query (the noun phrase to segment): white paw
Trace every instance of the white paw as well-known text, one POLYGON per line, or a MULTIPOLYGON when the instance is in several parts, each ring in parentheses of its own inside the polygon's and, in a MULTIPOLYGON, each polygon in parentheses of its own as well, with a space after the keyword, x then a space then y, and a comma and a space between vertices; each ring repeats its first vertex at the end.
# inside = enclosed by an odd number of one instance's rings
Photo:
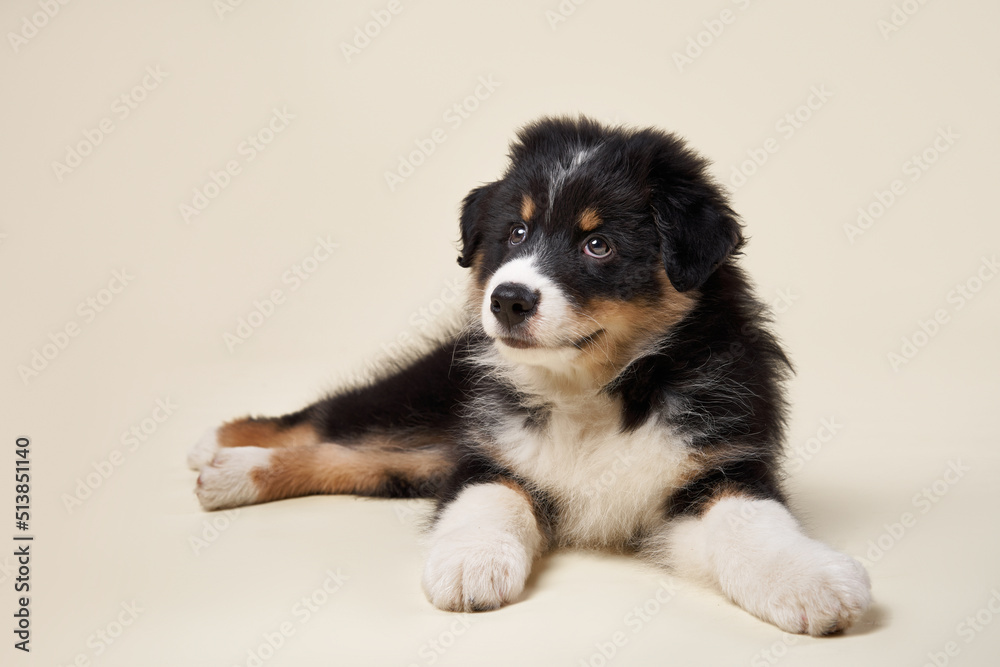
POLYGON ((431 549, 423 577, 423 586, 429 600, 438 608, 449 611, 488 611, 514 601, 522 592, 532 564, 532 558, 524 544, 511 534, 501 531, 478 531, 474 534, 461 531, 438 537, 431 549))
POLYGON ((688 519, 678 522, 668 535, 667 550, 678 571, 718 585, 729 598, 754 615, 791 633, 827 634, 847 628, 859 618, 871 603, 870 582, 867 572, 856 560, 806 536, 785 506, 773 500, 760 500, 731 496, 720 499, 699 519, 688 519))
POLYGON ((838 552, 819 542, 803 537, 801 542, 787 547, 771 555, 766 563, 758 564, 761 569, 770 569, 772 575, 756 582, 727 587, 731 597, 750 612, 790 633, 805 633, 815 636, 829 634, 846 628, 855 622, 868 607, 871 600, 869 576, 861 564, 852 557, 838 552))
POLYGON ((215 455, 211 462, 203 467, 199 476, 195 492, 204 509, 209 510, 230 508, 259 502, 260 493, 252 477, 254 471, 268 468, 272 450, 265 448, 246 446, 221 449, 215 455))
POLYGON ((190 469, 195 470, 201 470, 204 466, 209 464, 219 449, 218 438, 218 427, 213 427, 204 433, 198 441, 192 446, 187 455, 187 463, 190 469))

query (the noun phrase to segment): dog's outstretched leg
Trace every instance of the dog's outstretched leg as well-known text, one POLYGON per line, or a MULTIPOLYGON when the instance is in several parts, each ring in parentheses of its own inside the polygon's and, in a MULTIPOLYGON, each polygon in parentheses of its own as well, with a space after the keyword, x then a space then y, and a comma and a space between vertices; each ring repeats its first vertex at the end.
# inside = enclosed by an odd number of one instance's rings
POLYGON ((192 470, 201 470, 210 463, 221 449, 232 447, 252 447, 275 448, 319 444, 319 437, 312 425, 308 422, 291 424, 283 423, 283 419, 257 418, 244 418, 225 423, 221 426, 212 428, 205 433, 188 452, 187 463, 192 470))
POLYGON ((320 494, 348 494, 385 497, 430 497, 450 472, 451 462, 441 447, 419 446, 407 448, 400 442, 384 442, 372 439, 344 445, 329 443, 291 447, 269 447, 247 446, 220 449, 209 464, 201 469, 195 492, 204 509, 215 510, 300 496, 320 494))
POLYGON ((220 509, 311 494, 350 494, 387 497, 433 497, 454 470, 454 440, 460 402, 470 386, 466 368, 456 362, 456 341, 447 342, 390 375, 369 384, 344 390, 295 413, 277 418, 246 418, 230 422, 208 432, 189 452, 188 465, 200 471, 195 493, 205 509, 220 509))
POLYGON ((647 554, 678 572, 717 587, 730 599, 752 614, 788 632, 819 636, 845 629, 858 619, 870 604, 870 581, 867 573, 858 561, 806 536, 795 519, 781 502, 734 493, 721 496, 705 504, 699 515, 679 517, 671 521, 647 548, 647 554))

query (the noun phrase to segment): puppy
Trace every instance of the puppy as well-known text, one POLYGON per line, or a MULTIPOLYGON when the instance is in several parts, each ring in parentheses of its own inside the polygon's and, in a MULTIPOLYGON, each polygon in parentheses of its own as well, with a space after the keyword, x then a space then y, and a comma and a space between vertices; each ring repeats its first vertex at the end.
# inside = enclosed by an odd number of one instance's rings
POLYGON ((471 271, 467 324, 425 353, 366 385, 348 387, 298 412, 279 417, 237 419, 209 432, 191 451, 188 462, 200 472, 195 492, 204 508, 213 510, 317 493, 436 499, 423 587, 434 606, 453 611, 487 611, 517 600, 536 558, 558 546, 626 551, 716 588, 747 611, 789 632, 821 635, 847 628, 870 602, 870 579, 857 561, 806 536, 786 506, 778 474, 786 412, 782 386, 790 364, 767 325, 767 313, 735 261, 744 239, 723 190, 706 174, 707 163, 675 136, 652 129, 609 128, 584 118, 541 120, 522 129, 511 148, 510 165, 501 179, 473 190, 462 203, 460 265, 471 271))

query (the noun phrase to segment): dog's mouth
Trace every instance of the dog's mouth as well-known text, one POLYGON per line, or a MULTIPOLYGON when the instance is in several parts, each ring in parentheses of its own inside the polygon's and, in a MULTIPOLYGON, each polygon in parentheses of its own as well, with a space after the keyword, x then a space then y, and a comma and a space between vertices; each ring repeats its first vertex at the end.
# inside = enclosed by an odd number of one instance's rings
POLYGON ((507 336, 498 336, 497 340, 507 346, 517 349, 554 349, 571 348, 582 349, 596 340, 606 331, 604 329, 600 329, 592 333, 574 340, 570 340, 553 345, 548 345, 542 344, 533 339, 507 336))
POLYGON ((605 329, 602 328, 590 334, 580 338, 572 342, 571 345, 577 349, 581 349, 597 340, 601 335, 605 333, 605 329))
POLYGON ((517 338, 501 336, 496 339, 508 347, 519 349, 528 349, 542 347, 533 341, 517 338))

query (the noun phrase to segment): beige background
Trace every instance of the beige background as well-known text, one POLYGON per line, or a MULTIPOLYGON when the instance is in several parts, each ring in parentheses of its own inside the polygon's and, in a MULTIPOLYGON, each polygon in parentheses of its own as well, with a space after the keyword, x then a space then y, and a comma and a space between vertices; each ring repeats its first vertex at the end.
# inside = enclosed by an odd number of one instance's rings
MULTIPOLYGON (((13 558, 1 555, 3 665, 252 665, 265 636, 284 628, 294 631, 262 665, 845 665, 996 664, 1000 638, 1000 551, 997 514, 1000 484, 996 429, 1000 280, 977 282, 1000 247, 995 200, 998 180, 997 4, 985 1, 804 3, 785 0, 742 2, 408 2, 350 62, 341 50, 388 2, 245 2, 224 13, 209 0, 175 2, 12 0, 2 5, 0 215, 3 459, 10 467, 16 435, 32 438, 33 651, 28 657, 12 649, 13 558), (499 176, 513 129, 541 114, 582 112, 607 121, 660 126, 680 133, 713 160, 724 182, 752 155, 773 150, 732 197, 752 239, 744 259, 764 297, 778 306, 777 325, 796 364, 789 486, 814 535, 870 562, 876 606, 853 631, 834 639, 791 638, 709 593, 670 578, 626 558, 560 553, 542 562, 523 602, 494 613, 459 618, 431 608, 420 591, 422 504, 323 496, 248 508, 232 516, 201 513, 184 453, 205 427, 246 412, 279 413, 300 407, 395 346, 429 331, 454 293, 458 201, 470 188, 499 176), (439 127, 447 139, 392 192, 383 175, 439 127), (275 289, 283 301, 246 341, 229 350, 224 337, 275 289), (179 211, 231 160, 240 171, 189 224, 179 211), (844 230, 898 179, 894 201, 852 244, 844 230), (268 126, 275 109, 292 117, 253 160, 241 143, 268 126), (887 357, 916 336, 920 351, 896 370, 887 357), (324 263, 310 261, 319 237, 339 245, 324 263), (69 173, 55 165, 81 143, 86 156, 69 173), (348 577, 334 594, 322 592, 327 570, 348 577), (917 332, 940 309, 946 321, 925 338, 917 332), (36 375, 24 374, 36 352, 53 356, 36 375), (315 270, 298 287, 286 273, 302 265, 315 270), (912 155, 936 160, 914 181, 912 155), (118 617, 131 622, 109 646, 96 633, 117 632, 118 617), (477 107, 457 124, 448 110, 463 103, 477 107), (679 68, 674 56, 688 48, 698 57, 679 68), (305 619, 299 599, 323 600, 305 619), (953 290, 968 282, 971 301, 953 290), (141 607, 133 621, 121 605, 141 607), (980 630, 965 623, 979 612, 980 630)), ((10 469, 0 474, 3 503, 13 505, 10 469)))

